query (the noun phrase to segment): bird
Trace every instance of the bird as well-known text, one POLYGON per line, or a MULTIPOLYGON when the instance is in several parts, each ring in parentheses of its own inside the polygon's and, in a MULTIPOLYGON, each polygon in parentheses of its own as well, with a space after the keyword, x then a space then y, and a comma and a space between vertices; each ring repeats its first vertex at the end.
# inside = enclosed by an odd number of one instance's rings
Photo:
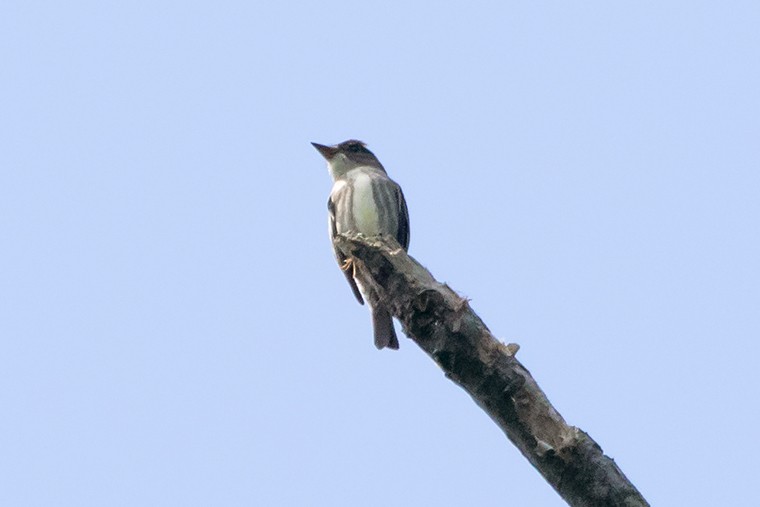
POLYGON ((351 261, 332 241, 337 235, 343 233, 359 233, 365 236, 392 236, 407 251, 409 246, 410 234, 408 208, 401 188, 396 182, 389 178, 385 169, 376 156, 360 141, 352 139, 330 146, 315 143, 311 143, 326 160, 333 184, 328 200, 329 232, 335 256, 356 298, 361 305, 367 299, 372 318, 375 347, 380 348, 398 349, 399 345, 390 312, 382 302, 370 303, 360 280, 356 277, 351 261))

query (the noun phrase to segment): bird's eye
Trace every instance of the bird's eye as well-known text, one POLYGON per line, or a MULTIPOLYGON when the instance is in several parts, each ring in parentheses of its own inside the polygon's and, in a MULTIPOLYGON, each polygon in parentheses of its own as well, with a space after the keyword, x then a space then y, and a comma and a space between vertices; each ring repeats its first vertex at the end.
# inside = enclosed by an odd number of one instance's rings
POLYGON ((349 151, 353 152, 357 152, 361 151, 361 145, 357 144, 353 144, 349 146, 349 151))

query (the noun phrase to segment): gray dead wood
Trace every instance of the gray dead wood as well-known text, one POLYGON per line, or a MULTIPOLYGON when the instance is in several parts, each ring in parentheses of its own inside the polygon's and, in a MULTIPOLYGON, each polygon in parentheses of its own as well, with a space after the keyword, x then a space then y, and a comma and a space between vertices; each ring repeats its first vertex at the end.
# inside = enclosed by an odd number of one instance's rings
POLYGON ((342 235, 336 238, 336 245, 350 258, 354 258, 356 274, 362 278, 371 302, 381 299, 394 316, 400 321, 406 334, 437 362, 447 377, 463 388, 505 433, 510 440, 570 506, 645 506, 649 505, 612 459, 604 455, 599 445, 587 434, 578 428, 568 425, 551 404, 530 373, 514 356, 519 346, 512 344, 506 345, 495 338, 469 305, 449 287, 436 281, 427 269, 406 254, 393 239, 342 235))

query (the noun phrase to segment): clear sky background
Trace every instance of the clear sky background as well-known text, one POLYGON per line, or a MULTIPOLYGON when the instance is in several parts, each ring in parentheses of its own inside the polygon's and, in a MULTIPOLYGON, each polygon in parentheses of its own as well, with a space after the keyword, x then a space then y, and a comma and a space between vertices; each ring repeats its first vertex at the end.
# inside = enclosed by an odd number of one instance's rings
POLYGON ((405 191, 411 215, 411 254, 464 296, 499 338, 522 345, 518 355, 568 422, 589 432, 653 505, 756 505, 760 375, 760 9, 758 1, 532 2, 41 2, 3 1, 0 22, 0 506, 354 506, 485 505, 558 506, 564 503, 481 410, 407 338, 398 352, 374 350, 368 312, 355 301, 332 256, 326 232, 326 199, 331 185, 324 161, 308 142, 366 141, 405 191))

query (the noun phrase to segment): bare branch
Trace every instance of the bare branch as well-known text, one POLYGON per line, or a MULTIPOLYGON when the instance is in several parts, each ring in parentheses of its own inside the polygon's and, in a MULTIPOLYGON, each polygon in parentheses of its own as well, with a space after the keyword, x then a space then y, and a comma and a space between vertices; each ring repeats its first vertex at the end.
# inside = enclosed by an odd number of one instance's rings
POLYGON ((449 287, 436 281, 426 269, 406 254, 393 239, 340 235, 334 242, 347 256, 356 262, 357 275, 363 280, 370 302, 381 300, 402 325, 405 333, 439 364, 447 377, 463 388, 506 434, 513 443, 570 506, 645 506, 649 505, 612 459, 604 455, 599 445, 583 431, 567 424, 550 403, 530 373, 514 356, 519 346, 512 344, 506 345, 497 340, 470 307, 467 300, 460 297, 449 287))

